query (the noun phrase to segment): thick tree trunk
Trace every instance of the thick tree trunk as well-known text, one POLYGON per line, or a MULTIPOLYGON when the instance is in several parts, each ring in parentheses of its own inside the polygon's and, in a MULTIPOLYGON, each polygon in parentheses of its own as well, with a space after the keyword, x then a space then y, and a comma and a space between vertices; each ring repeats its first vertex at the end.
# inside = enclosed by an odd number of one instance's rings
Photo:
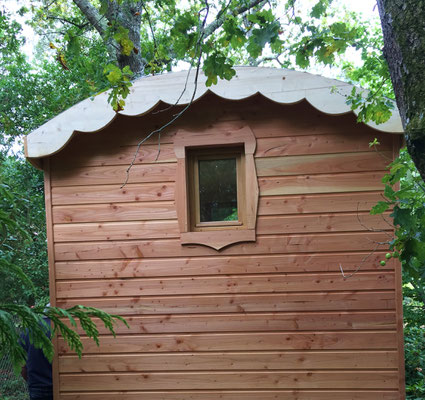
POLYGON ((73 1, 104 40, 107 46, 112 62, 116 62, 121 69, 128 65, 134 74, 133 79, 143 75, 144 65, 141 55, 140 30, 141 25, 142 5, 141 1, 127 1, 120 4, 115 1, 108 1, 108 6, 105 16, 102 16, 95 6, 92 5, 89 0, 73 0, 73 1), (121 46, 107 32, 107 25, 106 21, 113 26, 121 26, 129 31, 128 37, 134 44, 134 50, 127 56, 123 54, 121 46))
POLYGON ((425 0, 377 0, 384 38, 384 55, 388 64, 399 110, 405 132, 406 142, 409 153, 425 182, 425 81, 424 77, 425 65, 425 0))
POLYGON ((118 24, 129 31, 129 39, 133 42, 135 51, 134 49, 129 56, 124 55, 120 46, 118 45, 116 52, 116 57, 118 65, 121 69, 128 65, 134 74, 133 79, 143 75, 144 67, 140 51, 141 50, 140 35, 142 9, 142 5, 140 1, 129 1, 118 4, 114 1, 109 1, 106 17, 111 24, 118 24))

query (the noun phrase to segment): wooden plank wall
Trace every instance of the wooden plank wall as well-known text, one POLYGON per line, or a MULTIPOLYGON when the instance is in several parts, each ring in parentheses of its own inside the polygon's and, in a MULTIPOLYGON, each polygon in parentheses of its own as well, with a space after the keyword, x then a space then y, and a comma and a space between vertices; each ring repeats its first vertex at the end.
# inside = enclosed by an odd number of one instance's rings
POLYGON ((104 132, 76 136, 65 150, 50 158, 51 212, 53 225, 55 293, 57 304, 64 307, 80 304, 95 306, 126 317, 131 329, 119 326, 116 340, 102 328, 100 348, 84 337, 85 354, 81 361, 58 339, 58 398, 65 400, 296 400, 395 400, 403 397, 399 392, 403 379, 399 354, 401 339, 397 318, 400 314, 398 297, 399 266, 392 261, 383 268, 380 264, 391 229, 385 218, 369 216, 368 210, 380 198, 381 178, 394 152, 393 137, 356 124, 353 115, 331 117, 320 113, 306 103, 289 106, 277 105, 258 96, 245 101, 231 102, 208 95, 195 104, 186 116, 162 135, 159 156, 156 138, 143 146, 124 188, 120 188, 138 140, 165 121, 176 110, 138 118, 118 117, 104 132), (221 129, 236 129, 247 124, 251 127, 257 138, 256 162, 260 192, 256 243, 237 244, 218 252, 204 246, 180 246, 174 199, 176 165, 172 141, 178 127, 200 130, 205 126, 221 129), (380 140, 379 153, 368 146, 375 136, 380 140), (341 266, 349 278, 342 278, 341 266))

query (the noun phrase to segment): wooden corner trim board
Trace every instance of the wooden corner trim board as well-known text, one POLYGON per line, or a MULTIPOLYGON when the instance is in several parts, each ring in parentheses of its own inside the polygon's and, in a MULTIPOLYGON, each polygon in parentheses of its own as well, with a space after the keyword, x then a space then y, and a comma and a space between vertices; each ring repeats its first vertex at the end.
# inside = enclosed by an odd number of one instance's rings
POLYGON ((208 129, 202 132, 195 132, 183 130, 178 131, 174 140, 174 149, 177 159, 176 196, 176 207, 181 241, 181 245, 196 244, 211 247, 217 251, 232 244, 257 240, 255 232, 259 197, 259 191, 254 156, 256 141, 254 134, 249 126, 245 126, 237 131, 221 130, 214 128, 208 129), (187 150, 194 148, 198 149, 209 148, 223 149, 236 145, 243 145, 243 159, 245 172, 244 193, 245 200, 244 207, 245 220, 243 226, 236 229, 229 228, 223 229, 215 229, 210 231, 196 232, 191 229, 189 202, 189 188, 187 150))
MULTIPOLYGON (((46 211, 47 248, 48 252, 49 284, 49 298, 51 306, 56 307, 56 274, 55 255, 53 231, 54 231, 53 226, 52 199, 51 174, 50 158, 43 159, 42 165, 44 172, 45 205, 46 211)), ((54 400, 58 400, 60 394, 59 392, 60 380, 58 364, 59 363, 58 356, 58 336, 54 335, 52 341, 54 348, 54 355, 52 365, 52 376, 54 400)))

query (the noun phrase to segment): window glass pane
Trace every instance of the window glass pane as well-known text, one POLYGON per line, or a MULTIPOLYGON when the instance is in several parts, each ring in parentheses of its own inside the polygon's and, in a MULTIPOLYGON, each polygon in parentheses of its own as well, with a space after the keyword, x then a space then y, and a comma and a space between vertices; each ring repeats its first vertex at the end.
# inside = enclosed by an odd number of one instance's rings
POLYGON ((227 159, 209 160, 198 160, 199 178, 200 219, 200 222, 223 221, 238 221, 237 201, 236 158, 225 158, 227 159))

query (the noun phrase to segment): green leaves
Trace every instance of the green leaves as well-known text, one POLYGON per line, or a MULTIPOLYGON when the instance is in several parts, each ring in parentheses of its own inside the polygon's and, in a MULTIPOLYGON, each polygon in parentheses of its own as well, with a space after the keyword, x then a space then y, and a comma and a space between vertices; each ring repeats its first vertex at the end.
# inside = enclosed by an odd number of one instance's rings
POLYGON ((116 315, 112 315, 95 308, 78 305, 67 310, 55 307, 50 307, 43 313, 53 322, 53 334, 60 332, 70 349, 76 352, 79 357, 81 357, 83 348, 80 337, 74 330, 77 326, 77 321, 78 321, 82 329, 89 338, 93 339, 97 346, 99 346, 99 332, 96 324, 93 319, 99 319, 115 338, 115 326, 118 321, 122 322, 125 326, 129 327, 128 323, 121 317, 116 315), (69 324, 64 322, 64 317, 68 320, 69 324))
POLYGON ((187 11, 180 14, 177 18, 170 32, 173 44, 173 48, 178 58, 186 58, 188 51, 191 58, 195 56, 195 46, 197 38, 197 27, 198 21, 196 12, 187 11))
POLYGON ((315 18, 319 18, 326 13, 327 10, 332 0, 320 0, 314 5, 310 13, 310 16, 315 18))
POLYGON ((280 28, 280 24, 276 20, 275 22, 268 24, 260 29, 253 29, 252 34, 249 39, 247 50, 252 57, 256 58, 260 56, 266 44, 268 43, 272 44, 274 42, 278 39, 278 33, 280 28))
POLYGON ((104 73, 109 82, 113 85, 119 84, 123 78, 123 74, 120 68, 113 64, 109 64, 104 68, 104 73))
POLYGON ((394 104, 390 99, 379 96, 371 92, 366 92, 353 87, 353 88, 350 94, 346 99, 346 104, 358 112, 358 122, 366 122, 373 121, 378 124, 386 122, 391 117, 394 104))
POLYGON ((404 227, 402 228, 408 231, 409 231, 416 228, 416 218, 412 214, 410 209, 406 208, 400 208, 399 206, 395 206, 392 214, 390 215, 392 216, 394 221, 394 225, 404 227))
POLYGON ((51 360, 53 356, 53 346, 50 340, 46 334, 46 326, 43 321, 42 316, 39 312, 33 310, 24 305, 8 304, 0 304, 0 357, 7 351, 10 355, 15 374, 19 373, 26 360, 26 353, 21 344, 22 343, 21 334, 27 333, 29 338, 29 342, 33 344, 35 348, 42 348, 47 359, 51 360))
POLYGON ((108 97, 108 101, 116 112, 123 110, 125 103, 124 99, 127 97, 130 92, 131 83, 130 79, 133 74, 129 67, 127 66, 122 69, 113 64, 109 64, 104 68, 104 73, 111 85, 111 89, 108 97))
POLYGON ((239 25, 239 21, 235 17, 231 16, 231 17, 227 18, 223 24, 223 30, 224 32, 223 37, 220 42, 223 46, 227 46, 230 42, 230 44, 235 51, 243 47, 247 40, 245 33, 239 25))
POLYGON ((387 210, 390 206, 390 204, 384 201, 379 201, 376 205, 372 207, 370 214, 374 215, 379 214, 381 214, 387 210))
POLYGON ((395 201, 397 197, 396 193, 391 186, 387 185, 386 185, 384 189, 384 196, 390 200, 393 201, 395 201))
MULTIPOLYGON (((390 249, 401 255, 399 257, 403 265, 405 280, 411 283, 416 287, 425 287, 425 187, 406 150, 402 150, 399 157, 394 162, 390 164, 390 170, 388 174, 384 176, 383 181, 385 184, 384 195, 386 200, 378 202, 371 210, 371 214, 380 214, 391 208, 393 209, 391 215, 395 228, 395 237, 390 243, 390 249), (399 183, 400 188, 396 187, 399 183)), ((425 303, 425 291, 417 291, 417 296, 425 303)))
POLYGON ((262 54, 264 47, 268 44, 276 46, 280 45, 279 34, 281 27, 279 20, 273 14, 272 10, 262 10, 248 16, 248 20, 256 27, 251 30, 251 34, 248 39, 247 50, 251 57, 256 58, 262 54))
POLYGON ((55 307, 40 307, 30 308, 24 305, 10 304, 0 304, 0 358, 4 355, 6 351, 10 354, 15 373, 18 374, 26 361, 26 353, 23 347, 22 335, 27 335, 29 343, 42 350, 46 358, 51 361, 53 359, 54 351, 50 336, 52 337, 59 332, 71 350, 75 351, 80 358, 82 354, 83 348, 79 333, 75 331, 78 322, 86 335, 92 339, 99 345, 99 332, 94 319, 99 319, 110 332, 115 337, 115 326, 118 321, 129 327, 126 321, 121 317, 109 314, 95 308, 77 305, 69 309, 63 309, 55 307), (47 325, 46 316, 51 322, 51 328, 47 325))
POLYGON ((134 46, 133 42, 130 40, 128 34, 129 34, 129 30, 121 26, 119 26, 116 31, 113 35, 113 37, 117 43, 119 43, 121 47, 123 56, 124 55, 129 56, 133 50, 134 46))
POLYGON ((207 77, 206 86, 210 86, 217 83, 219 77, 222 79, 230 80, 237 72, 233 69, 233 63, 223 55, 214 51, 205 61, 203 67, 204 72, 207 77))

